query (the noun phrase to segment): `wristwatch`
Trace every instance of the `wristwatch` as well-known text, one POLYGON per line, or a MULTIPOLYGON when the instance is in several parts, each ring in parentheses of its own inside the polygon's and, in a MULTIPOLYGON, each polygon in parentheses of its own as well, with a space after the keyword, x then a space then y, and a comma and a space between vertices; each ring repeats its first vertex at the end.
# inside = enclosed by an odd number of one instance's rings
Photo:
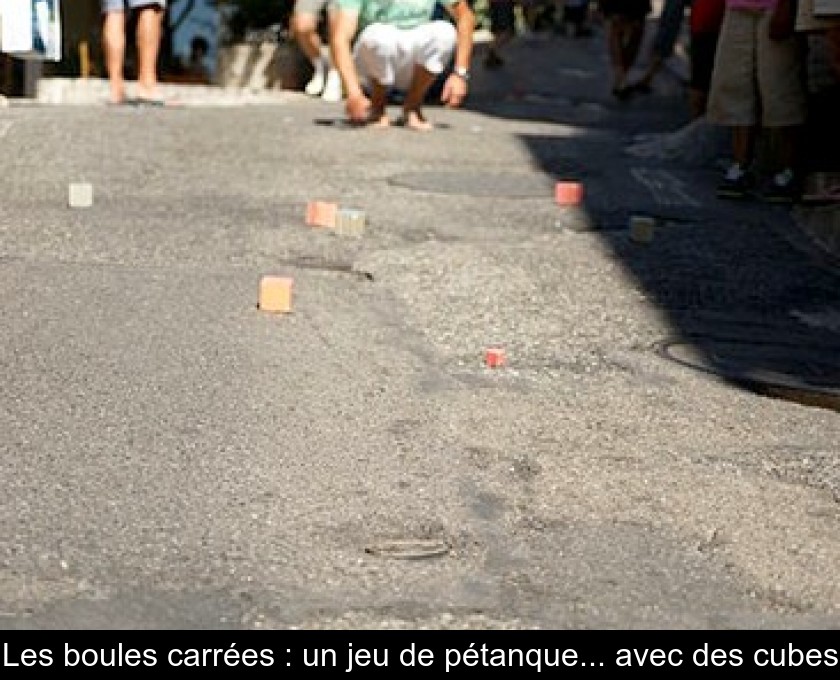
POLYGON ((470 71, 466 68, 460 67, 456 67, 453 69, 453 73, 461 78, 466 81, 469 81, 470 77, 470 71))

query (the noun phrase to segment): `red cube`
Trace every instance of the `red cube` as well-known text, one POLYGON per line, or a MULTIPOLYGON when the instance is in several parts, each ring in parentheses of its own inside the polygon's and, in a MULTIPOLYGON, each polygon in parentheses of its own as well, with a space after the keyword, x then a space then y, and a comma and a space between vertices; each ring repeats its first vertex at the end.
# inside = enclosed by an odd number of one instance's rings
POLYGON ((506 356, 504 348, 494 347, 486 349, 485 354, 485 363, 488 368, 495 368, 504 366, 506 362, 506 356))
POLYGON ((582 183, 574 181, 562 181, 555 184, 555 200, 557 204, 565 206, 573 206, 580 205, 583 200, 584 191, 582 183))

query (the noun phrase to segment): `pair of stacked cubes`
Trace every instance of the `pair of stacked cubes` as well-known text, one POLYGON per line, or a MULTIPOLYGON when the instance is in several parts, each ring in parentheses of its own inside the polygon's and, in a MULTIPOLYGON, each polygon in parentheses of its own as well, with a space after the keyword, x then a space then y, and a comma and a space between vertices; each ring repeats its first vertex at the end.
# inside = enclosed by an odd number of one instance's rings
MULTIPOLYGON (((629 218, 628 227, 629 237, 633 242, 643 244, 649 243, 653 240, 655 227, 655 219, 651 217, 642 215, 634 215, 629 218)), ((583 186, 580 182, 568 181, 556 182, 555 189, 555 202, 562 206, 578 206, 583 202, 584 190, 583 186)))

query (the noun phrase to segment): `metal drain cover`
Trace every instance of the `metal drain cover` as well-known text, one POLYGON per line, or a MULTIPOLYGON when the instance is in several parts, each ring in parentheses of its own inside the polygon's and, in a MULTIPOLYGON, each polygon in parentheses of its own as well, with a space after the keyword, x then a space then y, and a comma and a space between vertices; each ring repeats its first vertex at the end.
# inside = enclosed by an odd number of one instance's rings
POLYGON ((799 402, 840 409, 840 351, 823 346, 796 345, 767 342, 727 340, 699 338, 691 342, 676 340, 664 343, 660 349, 662 355, 682 365, 717 375, 762 393, 799 402))
POLYGON ((415 172, 401 174, 391 178, 390 183, 395 186, 428 192, 453 195, 464 195, 480 197, 527 198, 546 198, 553 200, 555 183, 555 179, 540 173, 492 173, 477 171, 462 171, 458 172, 415 172))

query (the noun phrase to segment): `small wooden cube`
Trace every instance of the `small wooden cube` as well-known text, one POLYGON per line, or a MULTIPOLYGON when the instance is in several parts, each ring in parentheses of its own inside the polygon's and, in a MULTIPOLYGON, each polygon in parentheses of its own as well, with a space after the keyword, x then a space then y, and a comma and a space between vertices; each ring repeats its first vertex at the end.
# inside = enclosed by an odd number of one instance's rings
POLYGON ((486 349, 485 354, 485 365, 490 368, 497 368, 505 365, 506 361, 506 354, 504 348, 495 347, 486 349))
POLYGON ((313 226, 331 228, 335 228, 338 210, 338 204, 320 201, 314 201, 307 204, 306 217, 306 225, 313 226))
POLYGON ((71 183, 69 186, 69 206, 72 208, 90 208, 93 204, 93 188, 91 183, 71 183))
POLYGON ((259 309, 266 312, 285 313, 291 312, 293 279, 285 277, 273 276, 263 276, 260 281, 259 298, 259 309))
POLYGON ((629 221, 629 236, 631 240, 637 243, 649 243, 653 240, 655 227, 655 222, 654 218, 643 216, 632 216, 629 221))
POLYGON ((555 200, 557 204, 565 206, 572 206, 579 205, 583 202, 584 189, 582 183, 574 181, 562 181, 555 184, 555 200))
POLYGON ((339 209, 337 216, 335 229, 340 235, 358 237, 363 235, 366 224, 366 216, 364 211, 356 209, 339 209))

